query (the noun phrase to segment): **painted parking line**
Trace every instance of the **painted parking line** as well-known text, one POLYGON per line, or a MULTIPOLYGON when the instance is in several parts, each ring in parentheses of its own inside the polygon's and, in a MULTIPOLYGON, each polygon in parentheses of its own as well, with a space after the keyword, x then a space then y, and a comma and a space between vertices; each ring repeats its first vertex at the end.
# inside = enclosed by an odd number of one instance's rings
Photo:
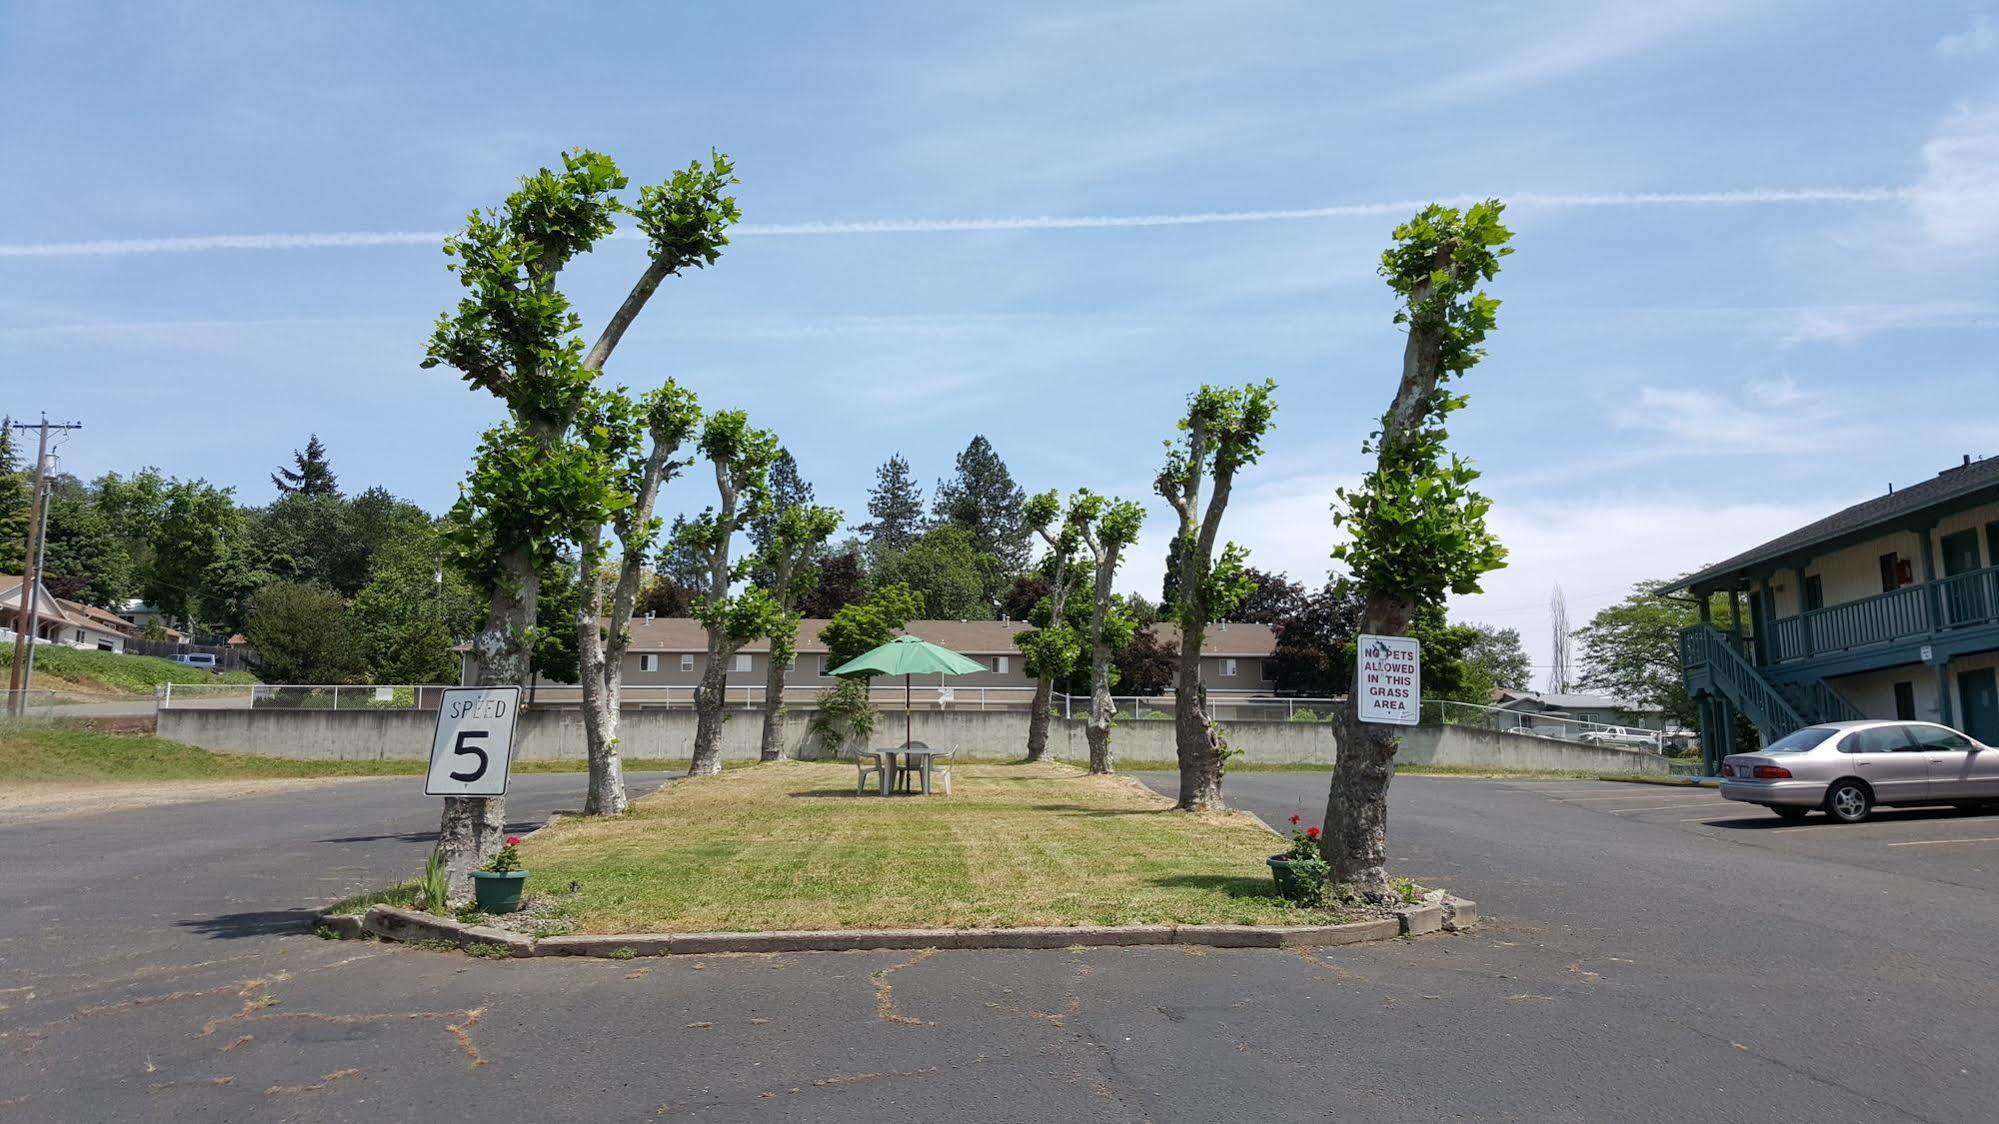
POLYGON ((1652 805, 1615 809, 1591 809, 1611 814, 1680 809, 1698 807, 1722 807, 1714 801, 1710 800, 1699 801, 1676 804, 1652 805))
POLYGON ((1886 846, 1895 847, 1943 845, 1982 843, 1989 842, 1999 842, 1999 836, 1982 837, 1898 842, 1885 844, 1886 846))
POLYGON ((1566 801, 1572 803, 1626 801, 1642 799, 1655 800, 1684 799, 1690 794, 1684 790, 1669 790, 1656 793, 1637 793, 1629 791, 1606 795, 1579 797, 1566 801))

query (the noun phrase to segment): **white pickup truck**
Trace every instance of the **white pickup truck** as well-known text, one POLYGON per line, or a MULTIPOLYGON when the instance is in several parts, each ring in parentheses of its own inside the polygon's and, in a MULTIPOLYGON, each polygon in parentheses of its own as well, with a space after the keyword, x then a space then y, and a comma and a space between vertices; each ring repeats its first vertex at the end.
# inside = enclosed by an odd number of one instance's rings
POLYGON ((1618 726, 1601 726, 1582 733, 1579 740, 1589 744, 1642 748, 1657 752, 1660 748, 1660 736, 1656 731, 1618 726))

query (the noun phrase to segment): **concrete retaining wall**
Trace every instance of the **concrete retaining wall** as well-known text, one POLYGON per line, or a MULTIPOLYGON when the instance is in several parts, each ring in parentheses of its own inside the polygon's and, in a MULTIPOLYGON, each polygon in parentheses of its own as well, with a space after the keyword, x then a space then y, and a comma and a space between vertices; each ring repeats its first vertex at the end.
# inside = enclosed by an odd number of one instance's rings
MULTIPOLYGON (((425 760, 429 755, 435 712, 354 710, 350 711, 170 709, 159 712, 159 736, 214 751, 326 760, 425 760)), ((1456 726, 1405 729, 1398 760, 1405 764, 1666 774, 1666 761, 1648 752, 1592 746, 1456 726)), ((1024 752, 1028 716, 1012 712, 920 711, 910 716, 913 737, 934 748, 955 748, 967 757, 1008 758, 1024 752)), ((1229 740, 1251 764, 1333 764, 1337 758, 1334 726, 1327 722, 1241 721, 1225 724, 1229 740)), ((633 759, 683 759, 691 755, 696 716, 691 710, 633 710, 622 715, 620 736, 623 753, 633 759)), ((530 710, 523 714, 517 734, 517 760, 580 760, 585 756, 581 713, 573 710, 530 710)), ((1125 721, 1113 731, 1113 750, 1124 767, 1173 762, 1175 755, 1171 720, 1125 721)), ((723 727, 723 758, 750 759, 758 754, 762 715, 753 711, 731 711, 723 727)), ((1054 719, 1050 731, 1050 756, 1078 762, 1088 759, 1083 723, 1054 719)), ((807 738, 807 715, 787 716, 784 743, 791 757, 824 756, 807 738)), ((902 741, 903 715, 886 713, 873 740, 878 745, 902 741)))

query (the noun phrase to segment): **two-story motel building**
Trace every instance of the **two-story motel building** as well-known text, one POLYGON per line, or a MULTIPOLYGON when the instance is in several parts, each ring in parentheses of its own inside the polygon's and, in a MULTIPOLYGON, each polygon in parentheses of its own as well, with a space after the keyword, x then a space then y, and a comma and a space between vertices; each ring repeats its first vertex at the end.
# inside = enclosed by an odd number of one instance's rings
POLYGON ((1709 772, 1734 748, 1734 716, 1744 714, 1767 741, 1811 723, 1858 718, 1921 719, 1953 726, 1988 744, 1999 744, 1999 496, 1999 457, 1964 462, 1912 487, 1888 491, 1689 576, 1668 592, 1698 596, 1703 622, 1681 633, 1684 682, 1700 707, 1702 742, 1709 772), (1727 620, 1713 621, 1708 600, 1719 593, 1729 600, 1727 620))

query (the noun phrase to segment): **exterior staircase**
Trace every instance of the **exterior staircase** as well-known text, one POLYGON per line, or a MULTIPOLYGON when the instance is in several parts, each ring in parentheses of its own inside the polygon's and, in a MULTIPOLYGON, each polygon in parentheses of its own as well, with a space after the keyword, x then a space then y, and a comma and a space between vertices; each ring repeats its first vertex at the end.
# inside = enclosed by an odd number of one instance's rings
POLYGON ((1820 678, 1780 685, 1770 682, 1739 648, 1733 637, 1705 623, 1683 630, 1680 637, 1683 674, 1689 693, 1707 691, 1724 696, 1755 725, 1767 743, 1808 725, 1823 722, 1865 718, 1863 713, 1820 678))

